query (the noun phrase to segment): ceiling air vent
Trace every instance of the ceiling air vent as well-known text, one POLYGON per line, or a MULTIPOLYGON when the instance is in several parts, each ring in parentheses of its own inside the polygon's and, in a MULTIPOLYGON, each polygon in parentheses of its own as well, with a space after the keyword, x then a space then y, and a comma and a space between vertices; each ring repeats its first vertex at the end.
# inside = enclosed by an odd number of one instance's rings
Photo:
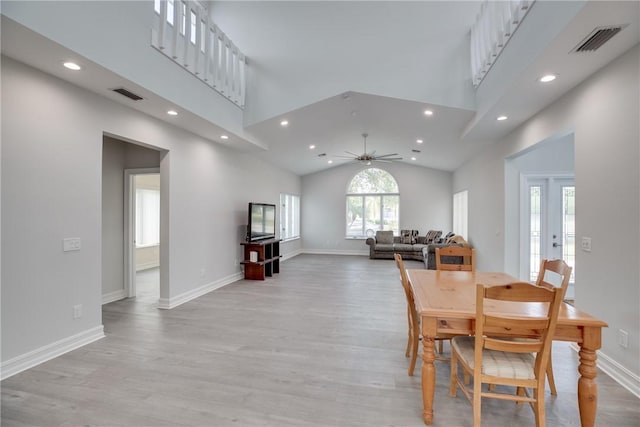
POLYGON ((143 99, 142 97, 124 88, 115 88, 117 89, 112 89, 113 91, 122 95, 135 101, 138 101, 143 99))
POLYGON ((572 52, 592 52, 597 50, 625 27, 626 25, 622 26, 600 27, 595 29, 586 37, 578 45, 572 52))

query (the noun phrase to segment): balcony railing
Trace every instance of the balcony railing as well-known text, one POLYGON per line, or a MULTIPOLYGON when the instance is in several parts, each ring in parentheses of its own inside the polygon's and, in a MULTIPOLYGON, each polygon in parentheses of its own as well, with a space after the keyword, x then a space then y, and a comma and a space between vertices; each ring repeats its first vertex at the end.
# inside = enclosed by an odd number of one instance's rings
POLYGON ((198 1, 164 0, 155 0, 153 12, 152 45, 176 63, 240 107, 244 109, 245 102, 246 60, 244 55, 222 31, 210 20, 206 10, 198 1))
POLYGON ((471 31, 470 43, 471 67, 472 82, 475 87, 479 86, 505 46, 525 17, 535 0, 507 0, 503 1, 485 0, 481 6, 481 10, 471 31))

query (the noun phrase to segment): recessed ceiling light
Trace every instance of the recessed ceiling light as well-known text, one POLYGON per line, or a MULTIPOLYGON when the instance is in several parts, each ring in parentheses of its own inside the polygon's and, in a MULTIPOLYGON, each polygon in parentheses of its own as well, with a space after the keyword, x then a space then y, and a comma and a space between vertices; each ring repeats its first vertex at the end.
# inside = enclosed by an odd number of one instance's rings
POLYGON ((331 164, 333 163, 333 160, 327 160, 329 161, 326 163, 331 164))
POLYGON ((416 157, 411 157, 412 162, 413 161, 416 161, 416 157))
POLYGON ((496 120, 501 121, 507 120, 508 118, 507 116, 503 115, 499 116, 496 119, 496 120))
POLYGON ((309 146, 309 149, 313 150, 314 148, 315 150, 316 146, 312 144, 312 145, 309 146))
POLYGON ((415 141, 419 144, 422 144, 423 142, 423 140, 422 139, 418 139, 415 141))
POLYGON ((229 138, 229 136, 224 134, 219 137, 224 140, 230 139, 229 138))
POLYGON ((427 116, 431 116, 433 115, 433 111, 432 110, 428 110, 428 109, 424 111, 424 114, 427 116))
POLYGON ((290 123, 286 120, 282 120, 280 123, 281 126, 286 126, 290 123))
POLYGON ((552 74, 547 74, 549 75, 545 75, 540 78, 539 81, 543 83, 547 83, 552 81, 555 80, 557 76, 552 74))
POLYGON ((168 113, 166 114, 173 116, 177 116, 178 114, 179 113, 174 110, 170 110, 166 112, 168 113))
POLYGON ((81 70, 81 67, 77 64, 73 62, 66 62, 62 65, 68 69, 75 71, 81 70))

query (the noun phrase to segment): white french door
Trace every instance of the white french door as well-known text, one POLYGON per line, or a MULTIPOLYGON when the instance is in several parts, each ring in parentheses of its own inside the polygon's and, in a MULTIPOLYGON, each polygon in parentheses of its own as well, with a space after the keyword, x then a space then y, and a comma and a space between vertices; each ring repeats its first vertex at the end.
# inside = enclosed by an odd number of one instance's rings
POLYGON ((523 242, 521 256, 521 276, 534 282, 538 275, 541 259, 562 259, 573 269, 566 298, 574 299, 575 255, 575 183, 573 177, 565 176, 524 176, 521 195, 522 201, 521 237, 523 242))

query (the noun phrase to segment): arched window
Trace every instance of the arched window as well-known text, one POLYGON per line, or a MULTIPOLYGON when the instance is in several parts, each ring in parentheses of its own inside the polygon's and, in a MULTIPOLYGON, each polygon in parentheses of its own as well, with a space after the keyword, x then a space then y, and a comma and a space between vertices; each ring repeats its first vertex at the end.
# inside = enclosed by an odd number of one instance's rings
POLYGON ((378 168, 368 168, 355 175, 348 187, 346 197, 346 236, 353 238, 374 236, 377 230, 392 230, 396 236, 399 232, 399 191, 397 183, 391 174, 378 168))

